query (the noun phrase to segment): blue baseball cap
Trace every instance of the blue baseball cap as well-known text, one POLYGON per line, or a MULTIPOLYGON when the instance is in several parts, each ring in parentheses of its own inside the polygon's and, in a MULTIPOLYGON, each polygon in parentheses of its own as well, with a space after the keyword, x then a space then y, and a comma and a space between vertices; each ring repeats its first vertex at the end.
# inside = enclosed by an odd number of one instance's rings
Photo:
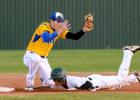
POLYGON ((65 20, 63 14, 59 12, 53 12, 50 17, 51 20, 59 22, 64 22, 65 20))

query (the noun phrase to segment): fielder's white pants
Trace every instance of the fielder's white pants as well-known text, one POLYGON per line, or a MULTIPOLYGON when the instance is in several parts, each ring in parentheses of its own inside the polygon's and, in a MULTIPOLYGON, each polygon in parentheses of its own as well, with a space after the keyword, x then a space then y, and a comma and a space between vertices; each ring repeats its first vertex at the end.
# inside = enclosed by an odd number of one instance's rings
POLYGON ((130 50, 124 50, 124 53, 122 63, 119 68, 118 73, 118 75, 116 76, 104 76, 96 74, 91 75, 86 78, 90 78, 92 79, 91 81, 93 85, 94 86, 98 86, 99 88, 100 89, 105 88, 109 88, 121 86, 127 85, 129 83, 137 82, 136 76, 132 74, 130 75, 128 75, 130 65, 133 54, 130 50))
POLYGON ((26 85, 29 86, 34 86, 34 81, 36 73, 38 72, 38 73, 43 80, 43 81, 42 85, 45 86, 49 86, 54 84, 55 83, 51 80, 50 79, 51 72, 52 70, 50 66, 47 58, 42 58, 37 54, 33 52, 32 54, 30 51, 26 51, 26 52, 23 59, 25 65, 28 67, 29 71, 27 75, 26 76, 26 85))

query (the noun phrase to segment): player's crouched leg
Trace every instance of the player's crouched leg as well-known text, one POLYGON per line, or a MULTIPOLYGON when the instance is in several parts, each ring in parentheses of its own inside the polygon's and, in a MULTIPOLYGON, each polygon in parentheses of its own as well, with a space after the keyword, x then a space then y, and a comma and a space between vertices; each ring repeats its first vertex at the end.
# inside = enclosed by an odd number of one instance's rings
POLYGON ((51 72, 52 70, 49 64, 47 59, 43 59, 43 60, 40 64, 38 72, 40 76, 40 79, 42 83, 42 87, 43 86, 51 87, 55 85, 53 84, 55 84, 53 80, 50 79, 51 75, 51 72))
POLYGON ((34 53, 29 52, 25 52, 27 53, 24 55, 23 61, 24 59, 24 63, 29 69, 29 71, 27 75, 26 76, 26 86, 25 90, 27 90, 32 91, 34 88, 34 83, 35 75, 37 72, 39 67, 40 61, 41 61, 39 56, 34 53))

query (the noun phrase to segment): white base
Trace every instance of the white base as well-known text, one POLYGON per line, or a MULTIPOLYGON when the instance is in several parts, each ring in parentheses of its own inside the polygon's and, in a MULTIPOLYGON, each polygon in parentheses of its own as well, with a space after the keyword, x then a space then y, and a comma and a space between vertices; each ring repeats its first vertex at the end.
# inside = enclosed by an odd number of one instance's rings
POLYGON ((15 90, 15 88, 2 87, 0 87, 0 92, 11 92, 15 90))

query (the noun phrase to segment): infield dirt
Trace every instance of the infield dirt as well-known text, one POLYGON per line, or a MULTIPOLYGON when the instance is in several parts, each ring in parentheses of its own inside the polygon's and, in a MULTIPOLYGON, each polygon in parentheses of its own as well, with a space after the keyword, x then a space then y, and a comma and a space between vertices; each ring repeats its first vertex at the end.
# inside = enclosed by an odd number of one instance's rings
MULTIPOLYGON (((90 91, 73 90, 57 89, 51 89, 44 87, 39 87, 41 86, 41 82, 38 75, 36 77, 35 82, 35 86, 40 88, 37 88, 33 91, 25 91, 24 89, 26 85, 25 86, 26 75, 24 74, 20 74, 6 73, 2 74, 1 72, 0 77, 0 86, 3 87, 9 87, 16 88, 16 90, 12 92, 4 93, 0 92, 0 95, 5 95, 20 94, 38 94, 42 93, 40 94, 45 93, 65 93, 63 92, 72 93, 78 92, 80 93, 87 92, 87 93, 89 92, 90 94, 90 91)), ((125 92, 123 93, 128 92, 140 92, 140 83, 136 83, 134 84, 133 84, 126 86, 121 89, 113 90, 105 90, 95 91, 98 92, 102 91, 105 92, 125 92)), ((91 73, 87 72, 86 73, 84 72, 85 73, 79 72, 72 72, 67 74, 71 75, 82 76, 87 76, 91 74, 93 74, 93 73, 89 72, 91 73)), ((103 75, 114 75, 114 73, 110 72, 106 72, 108 73, 100 73, 103 75)), ((95 74, 97 73, 94 73, 94 75, 95 74)))

